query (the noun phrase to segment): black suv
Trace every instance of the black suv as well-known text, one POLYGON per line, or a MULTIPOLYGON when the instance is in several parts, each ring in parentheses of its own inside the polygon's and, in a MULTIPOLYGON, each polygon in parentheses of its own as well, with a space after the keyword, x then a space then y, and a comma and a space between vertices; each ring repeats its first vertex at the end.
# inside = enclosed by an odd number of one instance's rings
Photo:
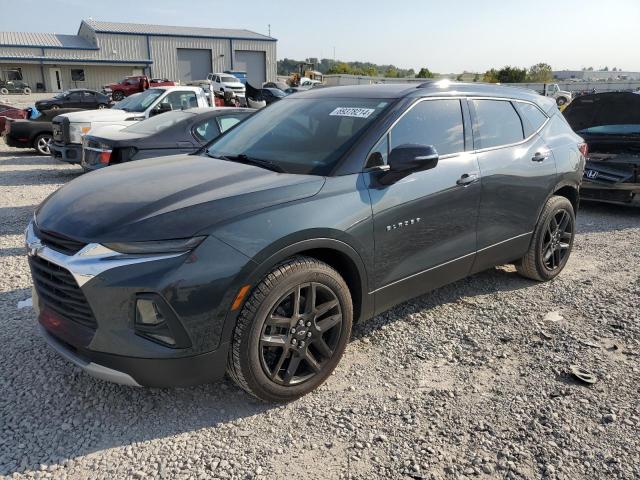
POLYGON ((124 164, 78 178, 61 188, 38 208, 26 234, 39 321, 45 338, 58 352, 96 377, 130 385, 160 386, 187 385, 219 379, 227 372, 243 389, 266 401, 287 401, 310 392, 327 378, 344 353, 354 321, 362 321, 410 298, 498 264, 515 263, 520 274, 540 282, 554 278, 564 268, 572 248, 579 189, 585 163, 582 139, 573 133, 552 100, 523 89, 488 85, 436 82, 417 85, 380 85, 315 89, 282 99, 252 116, 211 143, 203 154, 170 156, 124 164))

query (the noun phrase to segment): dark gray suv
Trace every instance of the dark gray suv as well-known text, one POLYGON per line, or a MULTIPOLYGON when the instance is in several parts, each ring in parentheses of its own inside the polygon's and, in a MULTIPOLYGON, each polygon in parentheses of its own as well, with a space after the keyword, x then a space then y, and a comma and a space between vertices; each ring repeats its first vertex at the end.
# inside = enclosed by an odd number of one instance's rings
POLYGON ((38 317, 45 339, 61 354, 96 377, 129 385, 162 386, 187 385, 219 379, 227 372, 242 388, 265 401, 287 401, 308 393, 325 381, 340 359, 349 339, 353 322, 365 320, 401 302, 448 283, 499 264, 514 263, 521 274, 537 281, 551 280, 565 267, 572 248, 579 189, 585 161, 583 140, 572 132, 553 101, 527 90, 489 85, 434 82, 418 85, 380 85, 315 89, 280 100, 213 141, 201 155, 179 155, 135 162, 84 175, 61 188, 39 207, 26 232, 38 317))

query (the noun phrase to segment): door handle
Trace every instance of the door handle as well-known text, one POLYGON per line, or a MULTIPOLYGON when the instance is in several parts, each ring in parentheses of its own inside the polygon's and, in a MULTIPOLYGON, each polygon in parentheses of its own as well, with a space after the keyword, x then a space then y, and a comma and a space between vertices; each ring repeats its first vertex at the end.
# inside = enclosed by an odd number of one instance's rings
POLYGON ((460 186, 466 186, 475 182, 479 179, 479 177, 477 173, 465 173, 457 180, 456 184, 460 186))
POLYGON ((547 154, 540 152, 536 152, 532 158, 531 160, 535 162, 541 162, 548 158, 548 154, 547 154))

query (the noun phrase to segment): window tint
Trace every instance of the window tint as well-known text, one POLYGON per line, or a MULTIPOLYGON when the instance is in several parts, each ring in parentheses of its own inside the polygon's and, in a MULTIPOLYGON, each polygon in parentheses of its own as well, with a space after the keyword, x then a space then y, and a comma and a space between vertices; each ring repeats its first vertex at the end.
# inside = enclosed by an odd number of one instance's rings
POLYGON ((71 101, 81 101, 82 96, 82 92, 71 92, 66 98, 71 101))
POLYGON ((198 105, 197 98, 195 92, 189 91, 176 91, 168 94, 161 102, 163 104, 168 104, 172 106, 172 110, 181 110, 199 106, 198 105))
POLYGON ((405 144, 412 144, 433 145, 441 156, 464 151, 464 131, 460 100, 429 100, 420 102, 407 112, 393 128, 390 133, 390 149, 405 144))
POLYGON ((95 99, 95 94, 92 92, 88 91, 84 91, 83 93, 83 97, 84 101, 94 101, 95 99))
POLYGON ((523 124, 525 137, 529 137, 543 125, 547 119, 546 115, 542 113, 540 109, 533 105, 528 103, 519 102, 515 102, 516 107, 523 121, 523 124))
POLYGON ((366 168, 371 168, 381 166, 387 164, 389 147, 388 137, 389 136, 385 134, 371 151, 367 160, 366 168))
POLYGON ((217 137, 220 133, 217 121, 213 118, 201 122, 194 127, 193 132, 196 138, 203 143, 207 143, 217 137))
POLYGON ((224 133, 227 130, 234 126, 247 116, 243 114, 241 115, 230 115, 220 116, 216 117, 220 131, 224 133))
POLYGON ((474 126, 474 137, 477 148, 488 148, 520 142, 524 139, 523 127, 519 116, 510 101, 494 100, 471 100, 475 108, 476 116, 474 126))
POLYGON ((168 112, 164 114, 155 116, 133 124, 123 130, 130 133, 134 133, 153 134, 166 129, 174 125, 183 120, 190 118, 194 114, 181 111, 176 111, 174 112, 168 112))

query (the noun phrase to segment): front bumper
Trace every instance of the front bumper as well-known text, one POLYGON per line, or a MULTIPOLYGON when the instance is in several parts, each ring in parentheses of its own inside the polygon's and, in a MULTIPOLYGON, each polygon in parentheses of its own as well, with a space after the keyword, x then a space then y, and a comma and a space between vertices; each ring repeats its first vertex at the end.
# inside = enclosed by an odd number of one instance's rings
POLYGON ((50 143, 50 151, 53 158, 73 164, 80 164, 81 160, 82 152, 82 146, 79 144, 63 144, 55 142, 50 143))
POLYGON ((46 340, 58 353, 93 376, 121 384, 160 387, 193 385, 221 379, 225 372, 231 329, 226 328, 225 320, 237 288, 230 286, 230 278, 238 273, 248 259, 210 236, 190 254, 122 255, 96 243, 83 246, 75 253, 63 253, 48 244, 50 233, 41 233, 30 224, 27 229, 26 238, 34 283, 33 303, 46 340), (141 296, 157 296, 188 337, 188 341, 177 348, 150 339, 137 329, 135 322, 136 303, 141 296), (60 301, 59 285, 71 293, 60 301), (42 269, 54 273, 42 279, 42 269), (64 283, 52 283, 58 282, 57 273, 64 283))

